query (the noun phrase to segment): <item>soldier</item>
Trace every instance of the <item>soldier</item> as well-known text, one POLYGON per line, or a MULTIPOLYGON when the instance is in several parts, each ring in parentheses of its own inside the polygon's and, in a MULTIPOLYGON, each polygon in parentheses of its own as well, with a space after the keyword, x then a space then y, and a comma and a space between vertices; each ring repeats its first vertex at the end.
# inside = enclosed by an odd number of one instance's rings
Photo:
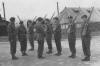
POLYGON ((45 32, 43 26, 43 20, 40 16, 36 21, 37 21, 36 26, 35 24, 34 28, 35 26, 34 31, 36 31, 37 35, 38 47, 38 58, 40 59, 44 59, 43 54, 44 46, 44 42, 45 32))
POLYGON ((8 26, 8 39, 10 43, 10 50, 12 58, 12 60, 16 60, 19 59, 15 56, 16 52, 16 44, 17 38, 16 37, 17 33, 15 25, 15 19, 16 18, 12 17, 10 19, 10 24, 8 26))
POLYGON ((45 19, 46 25, 47 25, 46 38, 47 43, 49 51, 48 50, 47 54, 51 54, 52 52, 52 31, 53 33, 52 29, 52 25, 50 24, 50 20, 49 19, 45 19))
POLYGON ((54 34, 55 44, 56 42, 57 53, 54 55, 59 56, 60 56, 62 51, 61 42, 61 25, 60 25, 58 17, 56 17, 54 18, 55 26, 56 27, 53 27, 54 34))
POLYGON ((21 20, 20 25, 18 28, 18 39, 20 43, 21 47, 21 50, 22 56, 27 56, 26 49, 27 51, 27 31, 23 23, 23 20, 22 22, 21 20))
MULTIPOLYGON (((33 23, 29 25, 29 31, 28 29, 29 35, 29 40, 31 48, 30 50, 29 48, 29 51, 33 51, 34 49, 34 33, 33 29, 34 29, 35 22, 33 22, 33 23)), ((32 22, 31 20, 30 22, 32 22)))
POLYGON ((76 50, 75 46, 76 42, 76 26, 74 22, 73 23, 73 18, 74 17, 70 16, 67 18, 69 19, 69 23, 70 23, 68 27, 68 39, 70 51, 71 51, 71 55, 68 57, 72 58, 75 58, 76 56, 76 50))
POLYGON ((83 19, 84 23, 82 29, 81 35, 82 43, 83 50, 85 57, 85 58, 81 60, 83 61, 90 61, 91 52, 90 51, 90 46, 91 34, 90 24, 87 22, 87 15, 83 15, 81 18, 83 19))

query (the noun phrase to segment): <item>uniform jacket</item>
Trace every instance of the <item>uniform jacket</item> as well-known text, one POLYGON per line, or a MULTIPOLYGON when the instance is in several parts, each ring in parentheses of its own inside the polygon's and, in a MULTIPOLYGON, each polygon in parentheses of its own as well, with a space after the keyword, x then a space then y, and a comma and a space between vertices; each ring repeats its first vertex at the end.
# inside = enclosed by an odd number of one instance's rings
POLYGON ((86 28, 87 28, 86 31, 85 35, 82 35, 82 33, 85 27, 83 26, 85 26, 85 23, 82 27, 81 36, 83 38, 91 38, 91 32, 90 25, 91 24, 86 24, 87 25, 86 28))
POLYGON ((9 41, 14 40, 16 40, 17 32, 15 25, 16 24, 10 23, 8 26, 8 37, 9 41))
POLYGON ((36 33, 37 37, 36 35, 37 40, 44 40, 45 32, 42 24, 36 24, 34 27, 35 30, 36 28, 36 33))
POLYGON ((18 28, 18 40, 21 41, 26 41, 27 39, 27 31, 24 25, 20 25, 18 28))

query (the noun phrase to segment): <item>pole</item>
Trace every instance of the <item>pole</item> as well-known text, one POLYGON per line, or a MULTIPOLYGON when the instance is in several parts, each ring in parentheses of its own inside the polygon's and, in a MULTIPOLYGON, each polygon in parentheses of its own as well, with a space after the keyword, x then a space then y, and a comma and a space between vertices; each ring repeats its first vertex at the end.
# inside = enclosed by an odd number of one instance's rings
POLYGON ((6 20, 5 8, 4 2, 2 3, 3 7, 4 19, 6 20))

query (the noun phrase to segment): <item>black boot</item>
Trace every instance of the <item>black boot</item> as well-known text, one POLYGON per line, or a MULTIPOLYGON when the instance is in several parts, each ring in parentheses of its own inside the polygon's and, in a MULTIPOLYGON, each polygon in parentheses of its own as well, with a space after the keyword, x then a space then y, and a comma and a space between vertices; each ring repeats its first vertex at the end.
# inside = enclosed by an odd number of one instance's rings
POLYGON ((32 49, 29 49, 29 51, 34 51, 34 48, 30 48, 32 49))
POLYGON ((38 56, 39 59, 44 59, 46 58, 42 56, 38 56))
POLYGON ((54 55, 58 56, 63 55, 60 53, 62 52, 59 52, 54 55))
POLYGON ((49 52, 45 52, 48 54, 52 54, 52 50, 47 51, 49 52))
POLYGON ((22 56, 28 56, 28 55, 24 50, 22 53, 22 56))
POLYGON ((82 59, 82 61, 90 61, 90 57, 84 57, 86 58, 82 59))
POLYGON ((71 54, 73 55, 69 56, 69 58, 76 58, 76 54, 71 54))
POLYGON ((12 55, 12 60, 17 60, 19 58, 14 55, 12 55))

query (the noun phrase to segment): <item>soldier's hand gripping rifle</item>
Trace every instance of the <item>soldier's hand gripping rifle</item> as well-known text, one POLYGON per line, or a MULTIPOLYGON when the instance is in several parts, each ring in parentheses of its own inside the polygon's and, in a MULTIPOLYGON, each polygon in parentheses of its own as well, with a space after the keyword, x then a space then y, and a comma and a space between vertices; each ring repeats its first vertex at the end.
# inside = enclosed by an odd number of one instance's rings
POLYGON ((87 20, 83 27, 82 32, 81 31, 82 36, 86 34, 87 26, 88 26, 88 22, 90 22, 90 19, 93 12, 94 7, 93 6, 91 12, 90 10, 90 15, 87 20))

